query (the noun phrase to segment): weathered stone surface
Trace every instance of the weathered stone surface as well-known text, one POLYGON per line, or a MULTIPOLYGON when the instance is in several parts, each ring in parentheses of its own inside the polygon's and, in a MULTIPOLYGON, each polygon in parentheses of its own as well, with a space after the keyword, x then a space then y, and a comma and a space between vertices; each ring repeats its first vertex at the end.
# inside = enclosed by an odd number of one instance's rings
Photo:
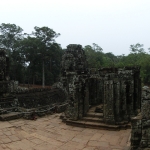
POLYGON ((66 108, 66 101, 65 103, 66 98, 66 94, 64 90, 60 88, 56 87, 49 88, 35 89, 30 89, 18 86, 18 82, 16 81, 11 81, 10 82, 8 73, 9 65, 9 59, 6 54, 6 52, 4 49, 0 49, 0 120, 8 120, 15 119, 21 117, 27 118, 28 119, 36 119, 36 116, 42 116, 49 113, 57 112, 61 112, 65 110, 66 108))
MULTIPOLYGON (((7 126, 3 128, 1 126, 4 122, 0 122, 0 128, 2 129, 0 132, 4 135, 0 135, 0 149, 7 149, 16 150, 23 149, 29 150, 33 149, 38 150, 47 150, 51 149, 58 150, 73 150, 86 149, 84 150, 91 149, 102 149, 106 150, 118 149, 123 150, 126 146, 127 140, 130 135, 130 129, 118 131, 99 130, 93 129, 82 128, 72 127, 72 128, 64 123, 59 119, 59 114, 54 114, 52 115, 48 115, 45 117, 37 119, 36 121, 20 119, 16 120, 10 121, 11 127, 7 127, 7 126), (12 132, 13 130, 13 135, 9 135, 11 130, 12 132), (5 135, 6 132, 8 135, 5 135), (31 131, 32 129, 32 132, 28 132, 31 131)), ((8 121, 5 122, 8 123, 8 121)))
POLYGON ((123 122, 129 122, 131 117, 137 115, 137 111, 140 107, 141 101, 141 88, 140 71, 140 67, 134 67, 114 68, 101 68, 98 70, 94 68, 88 68, 87 64, 86 57, 83 50, 81 45, 72 44, 67 46, 65 53, 62 58, 62 72, 60 82, 62 83, 60 87, 66 91, 67 95, 67 100, 69 104, 65 113, 67 118, 74 120, 82 119, 86 115, 88 111, 90 106, 95 105, 103 104, 103 108, 101 110, 103 113, 103 118, 105 123, 112 124, 119 124, 123 122), (63 84, 63 88, 62 87, 63 84))
POLYGON ((142 93, 142 99, 141 110, 142 110, 140 114, 132 119, 131 123, 132 123, 131 140, 131 149, 134 150, 145 150, 150 148, 150 89, 148 88, 143 88, 142 93))

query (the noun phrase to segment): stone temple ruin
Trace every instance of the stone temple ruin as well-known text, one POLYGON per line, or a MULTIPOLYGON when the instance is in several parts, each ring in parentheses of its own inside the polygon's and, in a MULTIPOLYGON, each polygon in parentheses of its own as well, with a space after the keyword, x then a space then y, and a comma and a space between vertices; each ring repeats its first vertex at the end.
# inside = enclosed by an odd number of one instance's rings
POLYGON ((62 74, 60 82, 61 82, 64 88, 68 95, 67 99, 69 104, 66 111, 63 119, 68 124, 73 124, 86 127, 91 126, 91 124, 89 120, 93 120, 94 115, 97 115, 97 121, 101 123, 95 123, 95 126, 98 127, 102 126, 105 127, 110 127, 118 129, 122 127, 129 127, 129 122, 133 116, 137 115, 139 108, 140 110, 141 93, 141 89, 140 68, 138 67, 110 68, 101 68, 97 70, 93 68, 89 69, 87 64, 86 57, 81 45, 69 45, 62 58, 62 68, 61 72, 62 74), (95 105, 95 110, 89 114, 90 108, 95 105), (111 126, 106 126, 105 124, 113 125, 111 126), (95 114, 95 111, 100 112, 95 114))
POLYGON ((32 119, 34 115, 42 116, 43 115, 54 112, 59 112, 64 111, 65 106, 66 106, 65 102, 66 96, 64 92, 60 89, 54 88, 56 87, 49 89, 50 88, 38 89, 30 89, 22 88, 18 86, 15 85, 15 82, 9 80, 9 73, 8 75, 9 69, 9 59, 6 54, 6 52, 4 49, 0 49, 0 120, 9 120, 18 118, 23 117, 28 119, 32 119))
POLYGON ((93 68, 88 68, 88 63, 84 51, 81 45, 72 44, 67 46, 67 49, 63 55, 60 81, 54 84, 51 89, 30 89, 20 88, 19 86, 15 86, 14 82, 9 80, 9 60, 4 49, 0 49, 0 120, 8 120, 23 117, 29 119, 33 119, 34 115, 40 116, 54 112, 64 112, 61 117, 66 124, 85 127, 112 129, 115 130, 123 128, 132 128, 131 135, 131 150, 142 150, 150 147, 150 110, 150 88, 141 90, 140 67, 109 68, 101 68, 97 69, 93 68))
POLYGON ((141 109, 141 113, 140 113, 135 117, 132 118, 131 122, 132 126, 131 137, 131 149, 134 150, 149 150, 150 148, 150 88, 146 87, 148 88, 143 88, 142 93, 141 109))

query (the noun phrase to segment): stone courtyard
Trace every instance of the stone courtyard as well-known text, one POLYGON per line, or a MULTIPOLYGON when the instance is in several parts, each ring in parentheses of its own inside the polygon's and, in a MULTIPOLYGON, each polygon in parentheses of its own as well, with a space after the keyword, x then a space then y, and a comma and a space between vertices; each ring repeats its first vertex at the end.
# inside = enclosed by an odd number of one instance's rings
POLYGON ((36 120, 30 120, 20 119, 9 121, 4 122, 0 122, 0 150, 128 150, 130 145, 130 135, 131 129, 115 131, 104 130, 96 129, 84 128, 69 126, 62 122, 63 121, 59 118, 61 114, 51 114, 53 115, 48 115, 43 117, 36 120))

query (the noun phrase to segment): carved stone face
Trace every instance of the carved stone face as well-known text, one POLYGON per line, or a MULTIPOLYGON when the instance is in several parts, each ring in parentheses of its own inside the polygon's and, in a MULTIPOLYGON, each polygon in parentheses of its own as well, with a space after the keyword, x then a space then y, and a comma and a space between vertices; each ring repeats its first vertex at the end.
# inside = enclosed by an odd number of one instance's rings
POLYGON ((70 44, 72 45, 68 45, 67 48, 67 49, 65 53, 62 58, 62 70, 74 71, 83 70, 84 70, 84 69, 86 62, 85 55, 81 45, 70 44))
POLYGON ((69 71, 74 70, 73 63, 74 65, 74 60, 73 62, 74 58, 72 54, 65 54, 63 57, 62 64, 62 68, 65 70, 71 70, 69 71))

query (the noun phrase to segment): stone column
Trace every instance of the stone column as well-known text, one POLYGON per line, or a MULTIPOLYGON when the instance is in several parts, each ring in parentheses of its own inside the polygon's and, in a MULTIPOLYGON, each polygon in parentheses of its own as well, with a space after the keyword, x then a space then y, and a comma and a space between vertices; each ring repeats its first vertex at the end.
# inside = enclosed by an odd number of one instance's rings
POLYGON ((129 121, 129 117, 127 111, 127 103, 126 90, 126 85, 124 80, 122 80, 121 83, 121 98, 120 96, 121 100, 120 98, 121 102, 121 107, 122 111, 121 109, 122 113, 122 116, 124 120, 125 121, 129 121))
POLYGON ((136 103, 135 105, 134 93, 135 95, 134 86, 134 80, 132 79, 130 83, 130 88, 129 95, 130 93, 129 98, 131 102, 130 105, 130 114, 131 118, 133 116, 135 116, 135 107, 136 103))
POLYGON ((108 81, 104 81, 104 109, 103 107, 104 111, 104 122, 107 123, 111 124, 115 124, 114 107, 114 91, 113 80, 106 80, 108 81))
POLYGON ((115 105, 114 103, 115 117, 115 121, 117 122, 121 122, 122 120, 121 104, 121 100, 122 100, 120 96, 120 81, 119 80, 115 80, 114 83, 114 97, 115 103, 114 101, 115 105))
POLYGON ((131 150, 137 150, 140 145, 140 144, 142 133, 141 118, 141 116, 138 116, 131 119, 131 126, 132 124, 131 130, 132 128, 131 133, 131 150))
POLYGON ((82 115, 86 115, 87 111, 88 113, 89 107, 89 87, 88 80, 85 81, 84 94, 84 114, 82 115))

